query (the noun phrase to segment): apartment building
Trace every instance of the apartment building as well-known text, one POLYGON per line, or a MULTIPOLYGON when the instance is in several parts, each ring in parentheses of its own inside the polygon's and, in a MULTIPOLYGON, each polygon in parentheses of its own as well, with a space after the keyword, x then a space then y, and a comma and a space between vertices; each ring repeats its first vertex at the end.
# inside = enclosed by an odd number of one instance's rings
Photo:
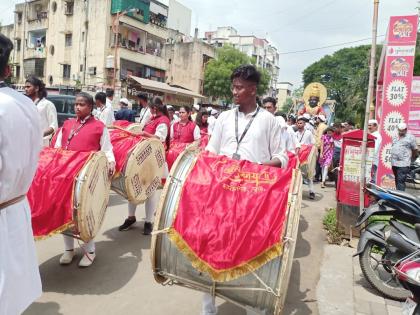
POLYGON ((53 87, 63 85, 95 90, 106 87, 115 86, 117 93, 130 75, 161 82, 165 82, 167 66, 164 54, 164 46, 168 37, 168 16, 174 21, 183 20, 182 28, 186 29, 190 28, 191 10, 174 4, 174 10, 157 0, 33 0, 15 5, 15 20, 12 38, 15 46, 12 58, 14 66, 14 83, 24 83, 25 78, 31 74, 41 77, 49 87, 53 87))
POLYGON ((277 97, 277 85, 279 73, 279 55, 276 47, 266 39, 259 38, 253 35, 240 35, 234 27, 230 26, 223 27, 218 27, 216 31, 209 31, 205 33, 204 41, 216 47, 221 47, 226 44, 229 44, 246 54, 250 57, 255 58, 256 65, 267 70, 271 76, 271 80, 267 94, 274 97, 277 97))

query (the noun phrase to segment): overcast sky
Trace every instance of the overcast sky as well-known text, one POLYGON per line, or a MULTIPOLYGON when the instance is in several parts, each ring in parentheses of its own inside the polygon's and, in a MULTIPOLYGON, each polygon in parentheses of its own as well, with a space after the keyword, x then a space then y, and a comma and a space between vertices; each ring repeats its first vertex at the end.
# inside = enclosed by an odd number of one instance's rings
MULTIPOLYGON (((280 81, 289 81, 297 87, 301 84, 301 73, 306 67, 324 56, 342 48, 371 43, 370 40, 302 53, 281 54, 292 52, 355 41, 371 37, 371 30, 373 10, 373 0, 291 0, 260 0, 256 1, 248 0, 177 0, 192 10, 192 31, 198 26, 201 36, 207 30, 215 30, 217 26, 234 26, 241 35, 253 35, 266 38, 276 46, 280 54, 280 81)), ((389 18, 393 15, 400 15, 417 14, 418 0, 381 0, 380 5, 378 35, 385 35, 389 18)), ((14 3, 23 2, 16 0, 0 0, 0 20, 3 25, 13 22, 13 15, 14 3)), ((379 42, 385 37, 379 37, 379 42)))

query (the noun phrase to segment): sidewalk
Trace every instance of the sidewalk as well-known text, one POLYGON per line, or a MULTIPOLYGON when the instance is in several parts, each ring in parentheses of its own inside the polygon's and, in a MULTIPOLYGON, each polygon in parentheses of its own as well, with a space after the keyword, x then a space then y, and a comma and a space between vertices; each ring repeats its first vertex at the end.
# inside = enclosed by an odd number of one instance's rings
POLYGON ((356 250, 355 248, 346 247, 334 245, 325 245, 320 280, 317 287, 317 294, 319 313, 325 315, 347 315, 351 314, 358 315, 400 315, 402 307, 400 302, 386 299, 376 292, 364 278, 359 265, 358 257, 352 257, 356 250))

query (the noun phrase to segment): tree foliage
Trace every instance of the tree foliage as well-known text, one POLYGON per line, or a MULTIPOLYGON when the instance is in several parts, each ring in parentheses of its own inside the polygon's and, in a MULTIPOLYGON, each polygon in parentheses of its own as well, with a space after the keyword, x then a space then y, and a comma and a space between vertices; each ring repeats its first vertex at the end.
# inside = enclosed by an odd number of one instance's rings
MULTIPOLYGON (((325 85, 328 91, 329 98, 336 101, 335 113, 338 120, 351 120, 361 123, 364 118, 364 110, 367 96, 369 77, 370 44, 351 48, 345 48, 338 51, 331 55, 327 55, 318 61, 306 68, 303 72, 303 80, 305 86, 312 82, 319 82, 325 85)), ((377 50, 376 66, 375 73, 376 74, 382 47, 378 45, 377 50)))
MULTIPOLYGON (((255 59, 248 56, 240 51, 229 45, 226 45, 221 48, 218 48, 216 58, 211 60, 206 66, 204 78, 204 90, 206 95, 216 98, 220 98, 225 100, 230 103, 232 100, 232 94, 230 88, 231 84, 230 77, 234 69, 243 64, 255 64, 255 59)), ((262 75, 260 84, 258 88, 258 94, 263 95, 268 89, 270 78, 270 74, 264 69, 258 68, 262 75)))

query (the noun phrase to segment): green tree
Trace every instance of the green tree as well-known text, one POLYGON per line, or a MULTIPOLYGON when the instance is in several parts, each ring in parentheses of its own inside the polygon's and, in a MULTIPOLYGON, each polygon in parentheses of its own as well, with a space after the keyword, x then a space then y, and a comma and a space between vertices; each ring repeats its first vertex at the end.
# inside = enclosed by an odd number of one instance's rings
MULTIPOLYGON (((232 101, 232 94, 230 88, 231 84, 230 77, 234 69, 243 64, 255 64, 255 59, 248 56, 230 45, 226 45, 217 50, 217 54, 215 59, 213 59, 207 64, 204 77, 204 90, 206 95, 216 98, 220 98, 230 102, 232 101)), ((258 90, 258 95, 263 95, 268 89, 270 79, 270 74, 265 69, 257 68, 261 73, 261 81, 258 90)))
MULTIPOLYGON (((325 85, 328 91, 329 98, 336 101, 335 113, 338 120, 352 120, 361 124, 364 118, 364 111, 367 95, 369 75, 370 44, 351 48, 345 48, 338 51, 331 55, 327 55, 318 61, 306 68, 303 72, 303 80, 305 86, 312 82, 319 82, 325 85)), ((376 69, 379 62, 382 46, 377 47, 376 69)))

